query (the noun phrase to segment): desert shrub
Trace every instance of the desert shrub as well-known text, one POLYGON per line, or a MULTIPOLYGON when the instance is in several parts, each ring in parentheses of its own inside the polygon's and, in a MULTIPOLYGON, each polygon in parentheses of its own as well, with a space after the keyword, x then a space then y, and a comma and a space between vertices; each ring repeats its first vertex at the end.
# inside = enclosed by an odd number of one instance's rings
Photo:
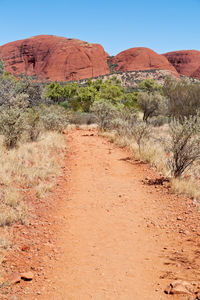
POLYGON ((134 127, 132 127, 131 134, 136 142, 138 146, 139 152, 140 155, 141 153, 141 148, 144 144, 146 140, 150 137, 151 132, 151 128, 148 124, 144 123, 146 122, 136 121, 134 127))
POLYGON ((175 178, 179 177, 187 170, 192 166, 194 162, 200 159, 200 125, 198 116, 192 116, 188 118, 185 117, 181 122, 175 119, 171 122, 169 134, 170 134, 170 140, 167 142, 166 149, 170 154, 170 156, 168 159, 168 166, 170 169, 172 174, 175 178))
POLYGON ((131 107, 129 108, 123 105, 118 105, 119 113, 119 118, 120 118, 125 121, 127 121, 130 125, 134 123, 137 118, 138 111, 133 107, 131 107))
POLYGON ((132 92, 134 93, 128 92, 126 93, 124 93, 123 98, 121 101, 124 105, 130 109, 131 109, 135 108, 133 109, 137 110, 139 109, 138 104, 138 92, 132 92))
POLYGON ((0 116, 0 123, 1 133, 4 137, 4 143, 7 149, 10 149, 16 147, 22 135, 26 128, 25 119, 25 110, 27 106, 27 95, 25 94, 21 94, 14 97, 13 97, 5 104, 1 107, 0 116))
POLYGON ((80 111, 88 113, 89 112, 92 105, 95 100, 95 99, 97 92, 92 85, 91 85, 84 87, 80 87, 77 92, 77 95, 69 101, 70 106, 70 110, 71 109, 75 111, 80 111))
POLYGON ((18 109, 13 109, 15 108, 11 109, 5 109, 1 112, 0 116, 0 120, 1 132, 4 136, 4 143, 7 149, 13 148, 17 146, 18 141, 19 141, 24 130, 24 116, 23 118, 21 111, 18 109))
POLYGON ((46 91, 46 97, 52 100, 53 102, 58 103, 62 101, 63 101, 64 96, 63 98, 63 95, 64 91, 62 86, 59 83, 53 82, 51 84, 47 86, 46 91))
POLYGON ((169 117, 160 115, 161 116, 153 117, 149 120, 149 124, 153 126, 154 127, 159 127, 164 125, 168 123, 169 123, 169 117))
POLYGON ((14 82, 13 78, 2 76, 0 76, 0 105, 2 105, 8 102, 11 98, 16 96, 15 89, 15 80, 14 82))
POLYGON ((157 116, 161 114, 166 114, 167 110, 167 101, 165 97, 163 96, 158 92, 149 93, 147 92, 140 92, 138 95, 138 104, 140 108, 143 112, 143 121, 147 122, 149 118, 154 117, 152 116, 157 116))
POLYGON ((0 59, 0 73, 1 75, 4 74, 5 70, 5 66, 3 60, 0 59))
POLYGON ((65 98, 68 102, 71 98, 72 99, 77 95, 78 89, 78 84, 76 83, 69 83, 71 84, 66 84, 63 88, 63 94, 64 100, 65 98))
POLYGON ((181 120, 184 120, 184 117, 189 117, 193 115, 196 115, 197 113, 200 109, 200 84, 193 84, 188 80, 186 79, 178 80, 172 77, 167 77, 164 84, 163 89, 164 94, 168 99, 168 103, 169 115, 174 118, 181 120))
POLYGON ((134 108, 130 109, 123 105, 118 105, 118 112, 116 116, 111 122, 111 129, 115 130, 119 136, 130 136, 132 131, 133 126, 134 126, 137 119, 137 112, 134 108))
POLYGON ((24 93, 28 95, 28 99, 27 99, 29 103, 29 107, 32 107, 38 105, 42 102, 44 102, 43 96, 45 89, 41 83, 33 81, 27 78, 22 79, 24 80, 18 80, 15 85, 14 89, 16 94, 20 94, 24 93))
POLYGON ((96 123, 97 119, 96 121, 96 117, 95 115, 91 113, 75 112, 70 114, 69 115, 69 121, 71 124, 80 125, 88 125, 96 123))
POLYGON ((149 92, 149 93, 151 92, 158 91, 162 89, 162 86, 156 83, 153 79, 149 78, 145 79, 147 80, 142 81, 139 85, 139 89, 143 90, 145 92, 149 92))
POLYGON ((127 136, 129 132, 129 128, 130 129, 128 121, 125 120, 119 117, 118 118, 114 118, 111 122, 111 128, 109 129, 115 130, 118 135, 122 137, 123 136, 127 136))
POLYGON ((97 120, 97 124, 99 125, 100 130, 103 130, 108 129, 111 127, 111 123, 114 118, 118 115, 118 111, 117 108, 108 101, 103 99, 102 99, 98 101, 95 101, 91 109, 91 110, 95 115, 97 120))
POLYGON ((41 110, 37 107, 33 107, 35 108, 29 108, 26 113, 26 121, 25 119, 26 125, 27 135, 28 141, 35 141, 37 140, 42 129, 41 114, 41 110))
POLYGON ((48 131, 56 131, 60 132, 64 129, 65 129, 67 125, 69 122, 69 115, 67 111, 63 108, 59 106, 53 105, 49 106, 43 106, 41 109, 41 120, 43 124, 44 129, 48 131))
POLYGON ((100 92, 100 98, 109 100, 110 101, 114 104, 119 101, 123 98, 123 89, 121 85, 115 83, 115 81, 112 81, 112 79, 108 80, 107 80, 101 85, 100 92))

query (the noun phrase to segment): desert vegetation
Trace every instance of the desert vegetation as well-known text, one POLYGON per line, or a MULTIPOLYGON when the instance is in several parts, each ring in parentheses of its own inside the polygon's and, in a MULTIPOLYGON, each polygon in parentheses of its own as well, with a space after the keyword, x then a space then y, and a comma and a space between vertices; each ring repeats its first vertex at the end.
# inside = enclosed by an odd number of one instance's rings
POLYGON ((167 177, 171 179, 172 188, 176 191, 183 192, 196 198, 200 197, 198 192, 199 186, 200 172, 199 165, 200 153, 199 146, 200 130, 199 107, 200 85, 196 83, 192 83, 186 79, 179 80, 172 77, 167 77, 163 86, 159 86, 154 80, 148 79, 139 84, 134 105, 124 106, 122 99, 117 105, 111 101, 107 102, 103 101, 93 103, 92 110, 96 115, 99 126, 102 134, 109 137, 111 141, 114 141, 121 146, 128 146, 134 152, 134 156, 139 159, 147 162, 156 168, 167 177), (191 186, 187 190, 186 186, 191 186))
POLYGON ((41 101, 44 88, 41 86, 37 86, 28 79, 24 81, 19 80, 4 72, 4 65, 1 61, 0 66, 1 69, 0 80, 0 181, 1 188, 0 195, 0 225, 1 229, 0 248, 0 262, 3 258, 7 249, 11 246, 6 228, 14 223, 27 224, 31 221, 33 211, 30 195, 34 195, 38 202, 49 192, 51 191, 56 181, 61 170, 64 155, 65 143, 65 138, 60 132, 65 128, 68 123, 68 115, 65 109, 59 106, 46 105, 45 101, 41 101))
MULTIPOLYGON (((17 78, 4 71, 4 63, 0 61, 0 163, 1 202, 0 207, 0 226, 4 227, 15 222, 28 222, 30 208, 27 199, 27 190, 33 190, 38 201, 48 192, 52 189, 61 167, 64 153, 65 140, 61 132, 68 127, 98 124, 100 134, 108 137, 122 147, 128 146, 136 158, 149 163, 165 176, 171 179, 171 186, 175 191, 187 193, 197 199, 200 197, 199 189, 200 167, 199 169, 200 150, 199 146, 200 134, 199 110, 200 106, 200 84, 184 79, 179 80, 170 76, 165 79, 164 85, 160 85, 152 79, 148 79, 139 83, 137 88, 132 89, 123 87, 118 77, 114 76, 104 79, 99 78, 94 80, 90 79, 81 84, 75 82, 63 83, 53 82, 47 85, 27 77, 17 78)), ((5 243, 2 239, 0 248, 6 248, 5 243)))

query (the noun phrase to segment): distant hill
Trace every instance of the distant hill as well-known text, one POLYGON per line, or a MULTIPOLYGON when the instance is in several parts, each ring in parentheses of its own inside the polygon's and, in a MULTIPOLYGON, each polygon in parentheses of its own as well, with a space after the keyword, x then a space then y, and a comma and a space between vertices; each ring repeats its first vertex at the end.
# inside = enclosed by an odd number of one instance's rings
MULTIPOLYGON (((159 70, 172 74, 177 77, 184 75, 200 79, 200 51, 190 50, 171 52, 161 55, 148 48, 133 48, 123 51, 112 58, 105 51, 103 47, 99 44, 92 44, 76 39, 71 39, 49 35, 40 35, 34 37, 9 43, 0 47, 0 58, 5 62, 6 70, 16 76, 23 75, 33 76, 41 80, 60 81, 65 81, 80 80, 88 78, 92 78, 115 73, 123 73, 135 71, 151 71, 159 70)), ((124 77, 130 76, 130 74, 124 77)))
POLYGON ((179 74, 184 75, 190 77, 196 78, 200 78, 200 51, 194 50, 182 50, 184 51, 179 51, 169 52, 162 55, 167 58, 169 62, 173 65, 179 74))

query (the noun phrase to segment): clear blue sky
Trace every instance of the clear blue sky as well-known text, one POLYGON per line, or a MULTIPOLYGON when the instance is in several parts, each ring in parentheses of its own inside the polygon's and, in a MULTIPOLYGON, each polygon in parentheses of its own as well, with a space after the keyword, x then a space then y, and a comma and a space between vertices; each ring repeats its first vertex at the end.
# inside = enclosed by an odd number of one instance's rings
POLYGON ((31 36, 42 34, 50 34, 72 38, 76 38, 93 43, 100 43, 110 55, 114 55, 123 50, 133 47, 143 46, 148 47, 160 53, 176 50, 191 49, 200 50, 200 0, 154 0, 142 0, 138 1, 124 0, 106 0, 74 0, 70 1, 64 0, 58 0, 54 1, 48 0, 0 0, 0 9, 1 13, 0 22, 0 45, 16 40, 27 38, 31 36))

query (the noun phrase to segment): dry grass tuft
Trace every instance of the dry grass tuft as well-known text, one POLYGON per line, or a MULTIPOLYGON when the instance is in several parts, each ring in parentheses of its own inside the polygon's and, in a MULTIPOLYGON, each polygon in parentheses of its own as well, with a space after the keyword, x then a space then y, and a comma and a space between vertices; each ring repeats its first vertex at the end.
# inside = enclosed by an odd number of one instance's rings
POLYGON ((183 179, 185 178, 173 178, 171 181, 171 185, 172 191, 178 193, 182 193, 188 196, 192 197, 197 200, 200 200, 200 187, 199 182, 191 178, 183 179))
MULTIPOLYGON (((52 190, 57 178, 61 171, 66 145, 65 136, 59 133, 53 132, 47 132, 40 136, 39 141, 24 144, 20 144, 18 148, 9 151, 4 148, 2 143, 2 139, 0 136, 0 183, 1 187, 0 194, 0 226, 2 231, 8 226, 16 222, 28 224, 30 215, 30 203, 27 202, 27 197, 26 195, 29 190, 33 190, 38 200, 44 197, 49 192, 52 190)), ((0 238, 0 264, 3 260, 7 249, 10 245, 8 237, 6 236, 0 238)))
POLYGON ((27 213, 28 211, 26 201, 24 196, 27 190, 32 189, 35 191, 38 199, 44 197, 48 192, 52 190, 55 181, 61 170, 62 161, 64 156, 65 143, 65 139, 63 135, 55 132, 47 132, 42 135, 38 141, 24 144, 20 144, 18 148, 7 151, 2 145, 0 148, 0 184, 2 188, 1 190, 0 219, 0 226, 10 225, 15 222, 19 222, 23 223, 27 221, 27 213))

